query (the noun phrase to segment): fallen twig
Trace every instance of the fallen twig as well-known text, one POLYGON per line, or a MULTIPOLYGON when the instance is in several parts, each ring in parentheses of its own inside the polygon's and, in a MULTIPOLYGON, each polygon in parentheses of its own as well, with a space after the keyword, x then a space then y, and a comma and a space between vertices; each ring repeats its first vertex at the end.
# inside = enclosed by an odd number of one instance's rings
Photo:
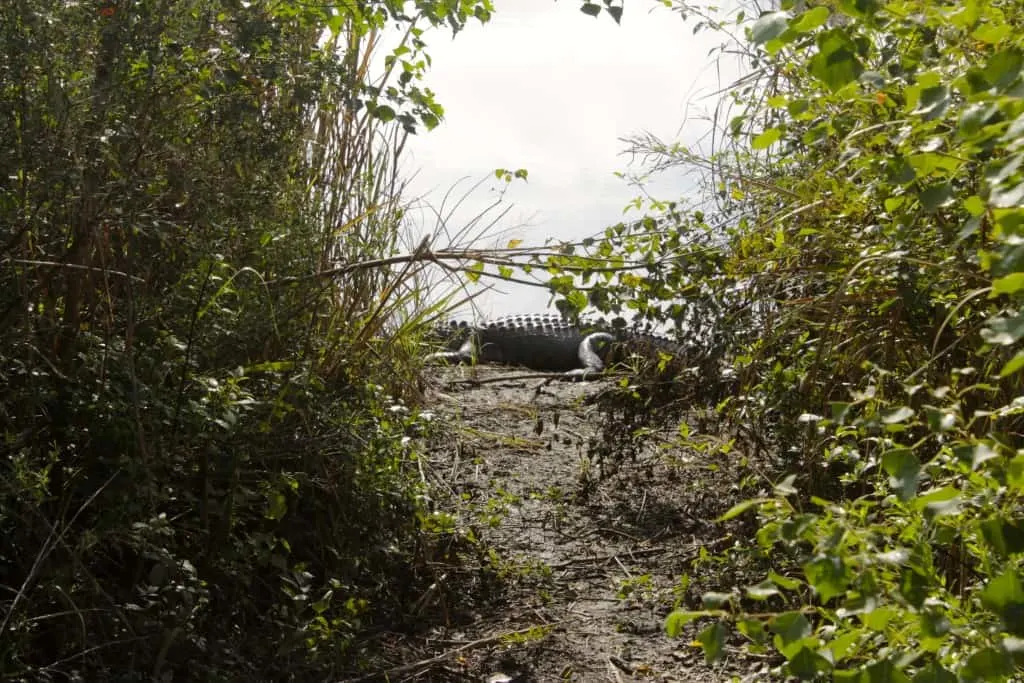
POLYGON ((359 683, 380 678, 389 680, 396 676, 419 673, 423 670, 443 662, 459 654, 475 648, 496 643, 506 638, 520 635, 524 635, 534 631, 538 628, 550 628, 562 622, 554 622, 540 627, 536 626, 491 636, 473 641, 434 657, 376 672, 352 679, 346 679, 341 683, 359 683))
POLYGON ((602 555, 575 558, 559 563, 546 565, 550 570, 563 569, 574 565, 599 563, 617 559, 621 556, 639 557, 659 554, 671 549, 667 545, 653 548, 630 550, 602 555))

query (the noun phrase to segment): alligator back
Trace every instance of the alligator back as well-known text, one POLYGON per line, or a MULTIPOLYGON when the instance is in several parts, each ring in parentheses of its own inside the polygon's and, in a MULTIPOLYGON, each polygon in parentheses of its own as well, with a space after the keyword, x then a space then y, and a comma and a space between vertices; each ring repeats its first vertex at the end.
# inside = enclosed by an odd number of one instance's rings
POLYGON ((554 314, 525 314, 497 318, 477 324, 452 321, 442 323, 435 328, 435 335, 443 340, 448 351, 432 355, 432 359, 453 362, 484 362, 523 366, 542 371, 600 370, 611 357, 621 359, 635 353, 645 356, 656 356, 658 351, 673 353, 679 349, 678 344, 646 327, 613 325, 601 319, 584 319, 574 323, 554 314))
POLYGON ((556 315, 540 314, 529 314, 502 317, 475 324, 450 321, 439 326, 436 330, 446 338, 446 348, 460 356, 450 356, 451 360, 467 361, 474 358, 478 362, 518 365, 545 371, 565 371, 583 367, 579 355, 579 347, 585 337, 582 328, 556 315))

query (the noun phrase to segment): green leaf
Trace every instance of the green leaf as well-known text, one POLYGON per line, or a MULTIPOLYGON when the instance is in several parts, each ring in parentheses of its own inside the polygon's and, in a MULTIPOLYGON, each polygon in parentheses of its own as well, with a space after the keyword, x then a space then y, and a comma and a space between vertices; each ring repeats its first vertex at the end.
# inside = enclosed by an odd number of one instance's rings
POLYGON ((819 595, 823 603, 833 598, 844 593, 850 581, 850 574, 842 558, 834 555, 820 555, 804 565, 803 569, 808 582, 819 595))
POLYGON ((729 124, 730 134, 734 137, 739 136, 742 131, 745 120, 745 116, 736 116, 731 119, 729 124))
POLYGON ((999 377, 1006 377, 1019 371, 1024 365, 1024 351, 1018 351, 1011 360, 1004 364, 999 373, 999 377))
POLYGON ((984 214, 986 209, 984 201, 976 195, 973 195, 964 200, 963 205, 965 210, 966 210, 973 216, 980 216, 984 214))
POLYGON ((853 17, 866 20, 871 18, 880 9, 877 0, 840 0, 839 7, 846 14, 853 17))
POLYGON ((768 41, 779 37, 788 29, 790 16, 788 12, 773 12, 761 16, 755 23, 751 31, 752 40, 755 45, 761 45, 768 41))
POLYGON ((394 109, 387 105, 377 105, 372 108, 372 115, 379 120, 385 123, 393 121, 396 116, 394 109))
POLYGON ((864 67, 856 55, 853 44, 842 29, 835 29, 819 34, 817 42, 820 51, 810 59, 810 73, 827 85, 831 91, 836 92, 844 86, 856 80, 863 71, 864 67))
POLYGON ((727 512, 720 516, 716 521, 721 522, 727 521, 738 516, 750 508, 759 505, 769 499, 761 498, 754 499, 749 499, 736 504, 730 508, 727 512))
POLYGON ((750 639, 754 643, 759 645, 765 643, 768 639, 768 634, 763 621, 759 619, 741 619, 736 622, 737 630, 743 635, 750 639))
POLYGON ((806 99, 800 98, 798 99, 794 99, 789 102, 787 106, 787 112, 794 118, 798 117, 809 109, 810 105, 809 101, 806 99))
POLYGON ((853 649, 857 642, 863 635, 863 631, 859 630, 850 630, 845 632, 840 632, 832 641, 828 643, 828 649, 831 651, 833 660, 838 663, 844 659, 854 651, 853 649))
MULTIPOLYGON (((1006 143, 1010 149, 1016 149, 1024 144, 1024 112, 1014 120, 999 141, 1006 143)), ((998 113, 996 105, 992 105, 998 113)))
POLYGON ((901 614, 902 610, 895 607, 887 606, 872 609, 864 614, 862 618, 865 626, 870 629, 877 632, 883 632, 891 621, 896 618, 901 614))
POLYGON ((884 204, 885 209, 888 213, 894 211, 903 205, 907 198, 903 196, 897 196, 895 197, 890 197, 885 199, 884 204))
POLYGON ((933 432, 939 433, 948 431, 956 426, 957 418, 957 414, 950 410, 942 410, 926 408, 926 413, 929 429, 933 432))
POLYGON ((770 55, 774 56, 778 54, 788 43, 787 37, 791 38, 797 34, 790 32, 784 32, 780 38, 769 40, 764 46, 765 51, 770 55))
POLYGON ((957 446, 953 448, 954 453, 961 462, 969 467, 973 470, 977 470, 982 464, 999 456, 998 452, 991 447, 988 443, 982 442, 975 443, 957 446))
MULTIPOLYGON (((1018 208, 997 208, 992 211, 995 224, 1002 233, 1008 236, 1019 236, 1024 235, 1024 207, 1018 208)), ((1019 267, 1015 270, 1024 270, 1024 267, 1019 267)))
POLYGON ((420 118, 422 122, 428 131, 433 130, 440 124, 440 119, 435 115, 431 113, 427 112, 422 114, 420 118))
POLYGON ((343 26, 349 15, 338 12, 339 13, 334 13, 327 17, 325 23, 332 36, 338 36, 343 26))
POLYGON ((809 32, 825 24, 830 16, 830 10, 824 6, 817 6, 805 12, 790 24, 794 31, 801 33, 809 32))
POLYGON ((726 628, 721 622, 716 622, 703 630, 699 635, 697 639, 703 648, 706 662, 710 664, 715 662, 721 657, 724 650, 724 643, 727 632, 726 628))
POLYGON ((958 233, 957 237, 958 241, 962 241, 975 234, 981 226, 981 219, 978 217, 972 217, 966 221, 958 233))
POLYGON ((831 671, 833 665, 826 658, 807 646, 802 646, 795 655, 791 657, 785 668, 792 675, 803 681, 814 680, 821 675, 831 671))
POLYGON ((1016 47, 1011 47, 998 52, 991 57, 984 69, 984 76, 991 85, 1000 90, 1004 90, 1014 83, 1020 75, 1024 60, 1021 50, 1016 47))
POLYGON ((914 166, 904 156, 891 159, 886 170, 886 175, 890 182, 897 184, 906 185, 917 178, 917 173, 914 166))
POLYGON ((852 405, 852 404, 848 402, 834 401, 829 404, 831 410, 832 420, 842 424, 845 423, 848 414, 852 405))
POLYGON ((792 591, 796 590, 802 586, 803 582, 798 579, 788 578, 773 571, 769 573, 768 578, 774 583, 784 589, 792 591))
POLYGON ((706 611, 689 611, 675 610, 669 614, 666 619, 665 626, 666 634, 670 637, 678 637, 685 625, 699 618, 710 616, 714 613, 706 611))
POLYGON ((968 30, 976 24, 980 16, 980 9, 978 5, 978 0, 966 0, 958 11, 952 12, 947 16, 951 24, 962 30, 968 30))
POLYGON ((904 448, 897 448, 885 452, 882 457, 882 467, 890 477, 889 482, 901 500, 907 501, 913 498, 916 492, 920 470, 920 463, 918 458, 911 450, 904 448))
POLYGON ((1014 208, 1024 204, 1024 182, 1007 182, 995 186, 990 194, 990 202, 993 207, 1006 208, 1014 208))
POLYGON ((1000 114, 1000 110, 997 105, 989 102, 978 102, 967 106, 963 111, 959 120, 960 133, 966 137, 974 136, 1000 114))
POLYGON ((877 661, 869 665, 864 669, 860 679, 864 683, 909 683, 910 680, 907 675, 890 660, 877 661))
POLYGON ((786 612, 773 617, 768 624, 768 630, 778 635, 783 645, 794 643, 810 635, 812 631, 811 625, 803 614, 799 612, 786 612))
POLYGON ((919 193, 919 198, 922 206, 927 213, 934 213, 940 209, 950 205, 954 202, 955 196, 951 184, 947 182, 935 184, 927 187, 919 193))
POLYGON ((921 147, 919 151, 909 155, 909 161, 916 172, 915 177, 923 179, 927 176, 936 175, 948 176, 960 167, 960 162, 946 154, 933 150, 927 145, 921 147))
POLYGON ((464 269, 464 272, 468 280, 472 282, 478 282, 485 269, 485 264, 482 262, 477 262, 464 269))
POLYGON ((766 579, 760 583, 746 587, 746 592, 749 597, 755 600, 764 600, 768 598, 779 594, 779 591, 774 584, 770 580, 766 579))
POLYGON ((1024 551, 1024 521, 1017 519, 1007 519, 1000 515, 983 521, 980 526, 985 541, 1003 558, 1008 558, 1013 555, 1024 551))
POLYGON ((1013 154, 1002 159, 990 161, 985 167, 985 177, 987 181, 993 185, 1001 186, 1009 183, 1015 177, 1024 165, 1024 156, 1017 154, 1013 154))
POLYGON ((1024 635, 1024 586, 1022 586, 1020 577, 1011 567, 996 578, 990 581, 980 594, 981 603, 988 609, 1000 616, 1008 632, 1016 636, 1024 635))
POLYGON ((287 512, 287 501, 286 497, 283 493, 276 491, 272 491, 268 493, 267 500, 268 509, 265 513, 266 518, 272 520, 281 520, 287 512))
POLYGON ((601 6, 595 3, 585 2, 580 8, 581 12, 589 16, 597 17, 601 11, 601 6))
POLYGON ((565 295, 567 300, 575 310, 580 311, 584 309, 588 304, 587 295, 583 292, 577 289, 569 292, 565 295))
POLYGON ((1024 454, 1020 454, 1012 458, 1009 463, 1007 471, 1008 483, 1017 488, 1024 489, 1024 454))
POLYGON ((1012 34, 1012 26, 1008 23, 986 23, 978 26, 978 28, 971 33, 971 37, 979 41, 993 45, 999 43, 1012 34))
POLYGON ((929 639, 940 639, 946 636, 952 629, 952 623, 946 615, 943 609, 936 608, 929 608, 922 612, 919 622, 921 626, 923 635, 929 639))
POLYGON ((990 681, 1003 680, 1014 673, 1014 665, 1012 659, 1005 650, 990 647, 981 649, 970 656, 960 671, 960 681, 990 681))
POLYGON ((927 577, 916 570, 907 566, 901 571, 899 587, 900 593, 905 600, 911 605, 916 608, 920 608, 924 603, 933 587, 927 577))
POLYGON ((328 591, 321 599, 314 602, 311 606, 315 613, 319 615, 324 613, 330 607, 333 596, 333 591, 328 591))
POLYGON ((920 97, 918 105, 912 113, 920 116, 927 121, 934 120, 942 117, 947 110, 950 104, 950 91, 947 85, 940 85, 927 88, 921 91, 920 97))
POLYGON ((756 150, 766 149, 779 140, 782 134, 781 130, 777 128, 773 128, 763 132, 759 135, 755 137, 751 144, 752 148, 756 150))
POLYGON ((785 497, 796 494, 798 491, 794 484, 796 477, 795 473, 786 476, 783 480, 775 485, 774 491, 777 495, 785 497))
POLYGON ((929 519, 940 516, 955 514, 959 509, 961 504, 960 491, 956 488, 947 486, 924 493, 915 500, 914 505, 916 509, 925 511, 929 519))
POLYGON ((920 669, 913 679, 913 683, 956 683, 957 677, 933 660, 920 669))
POLYGON ((1024 336, 1024 313, 1011 318, 1002 317, 989 319, 986 323, 986 327, 981 329, 981 334, 986 343, 1005 346, 1015 343, 1024 336))
POLYGON ((900 423, 905 421, 914 415, 914 410, 906 406, 900 406, 900 407, 887 411, 881 415, 881 421, 885 424, 891 424, 900 423))

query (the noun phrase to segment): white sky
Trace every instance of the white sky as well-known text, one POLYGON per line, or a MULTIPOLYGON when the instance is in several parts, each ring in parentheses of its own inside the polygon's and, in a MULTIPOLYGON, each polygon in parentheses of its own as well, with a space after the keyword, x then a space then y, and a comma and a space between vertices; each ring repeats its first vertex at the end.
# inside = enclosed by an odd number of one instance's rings
MULTIPOLYGON (((491 232, 502 236, 479 242, 479 246, 505 245, 511 239, 522 239, 526 245, 542 244, 547 238, 576 239, 594 234, 623 219, 623 209, 638 191, 614 175, 614 171, 640 171, 623 152, 622 137, 647 131, 666 141, 695 146, 710 128, 706 119, 718 102, 713 94, 736 79, 737 68, 708 55, 724 38, 705 30, 693 36, 694 17, 686 21, 652 0, 629 2, 620 27, 604 14, 597 19, 581 14, 578 0, 496 0, 496 13, 487 25, 472 24, 453 39, 441 30, 427 36, 432 65, 426 81, 447 113, 439 128, 411 137, 406 148, 405 167, 413 177, 408 191, 430 205, 415 218, 422 232, 440 230, 435 213, 468 193, 461 208, 445 218, 448 234, 456 234, 505 190, 502 206, 512 208, 491 232), (497 167, 529 170, 528 182, 515 181, 507 188, 492 175, 497 167)), ((482 314, 495 315, 546 310, 549 298, 545 289, 503 284, 476 300, 482 314)), ((687 183, 680 178, 665 177, 649 187, 660 200, 687 196, 687 183)), ((448 244, 444 236, 434 243, 439 250, 448 244)))

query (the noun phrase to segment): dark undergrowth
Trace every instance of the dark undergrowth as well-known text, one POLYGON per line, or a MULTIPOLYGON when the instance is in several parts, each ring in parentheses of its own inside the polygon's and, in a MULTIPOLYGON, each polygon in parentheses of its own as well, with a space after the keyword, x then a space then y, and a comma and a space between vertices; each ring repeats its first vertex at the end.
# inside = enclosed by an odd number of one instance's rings
MULTIPOLYGON (((408 130, 436 125, 440 108, 419 85, 422 43, 408 33, 394 65, 404 75, 385 96, 370 85, 369 58, 385 20, 411 21, 380 2, 337 11, 299 4, 207 2, 58 3, 30 0, 0 7, 0 274, 0 672, 10 680, 316 680, 364 665, 357 635, 410 620, 405 606, 433 580, 420 559, 425 540, 414 436, 421 427, 407 400, 416 396, 415 336, 395 322, 415 298, 407 286, 418 273, 414 264, 380 262, 401 253, 402 199, 396 163, 408 130)), ((467 3, 457 11, 422 2, 418 20, 460 28, 474 13, 485 21, 486 6, 467 3)))

